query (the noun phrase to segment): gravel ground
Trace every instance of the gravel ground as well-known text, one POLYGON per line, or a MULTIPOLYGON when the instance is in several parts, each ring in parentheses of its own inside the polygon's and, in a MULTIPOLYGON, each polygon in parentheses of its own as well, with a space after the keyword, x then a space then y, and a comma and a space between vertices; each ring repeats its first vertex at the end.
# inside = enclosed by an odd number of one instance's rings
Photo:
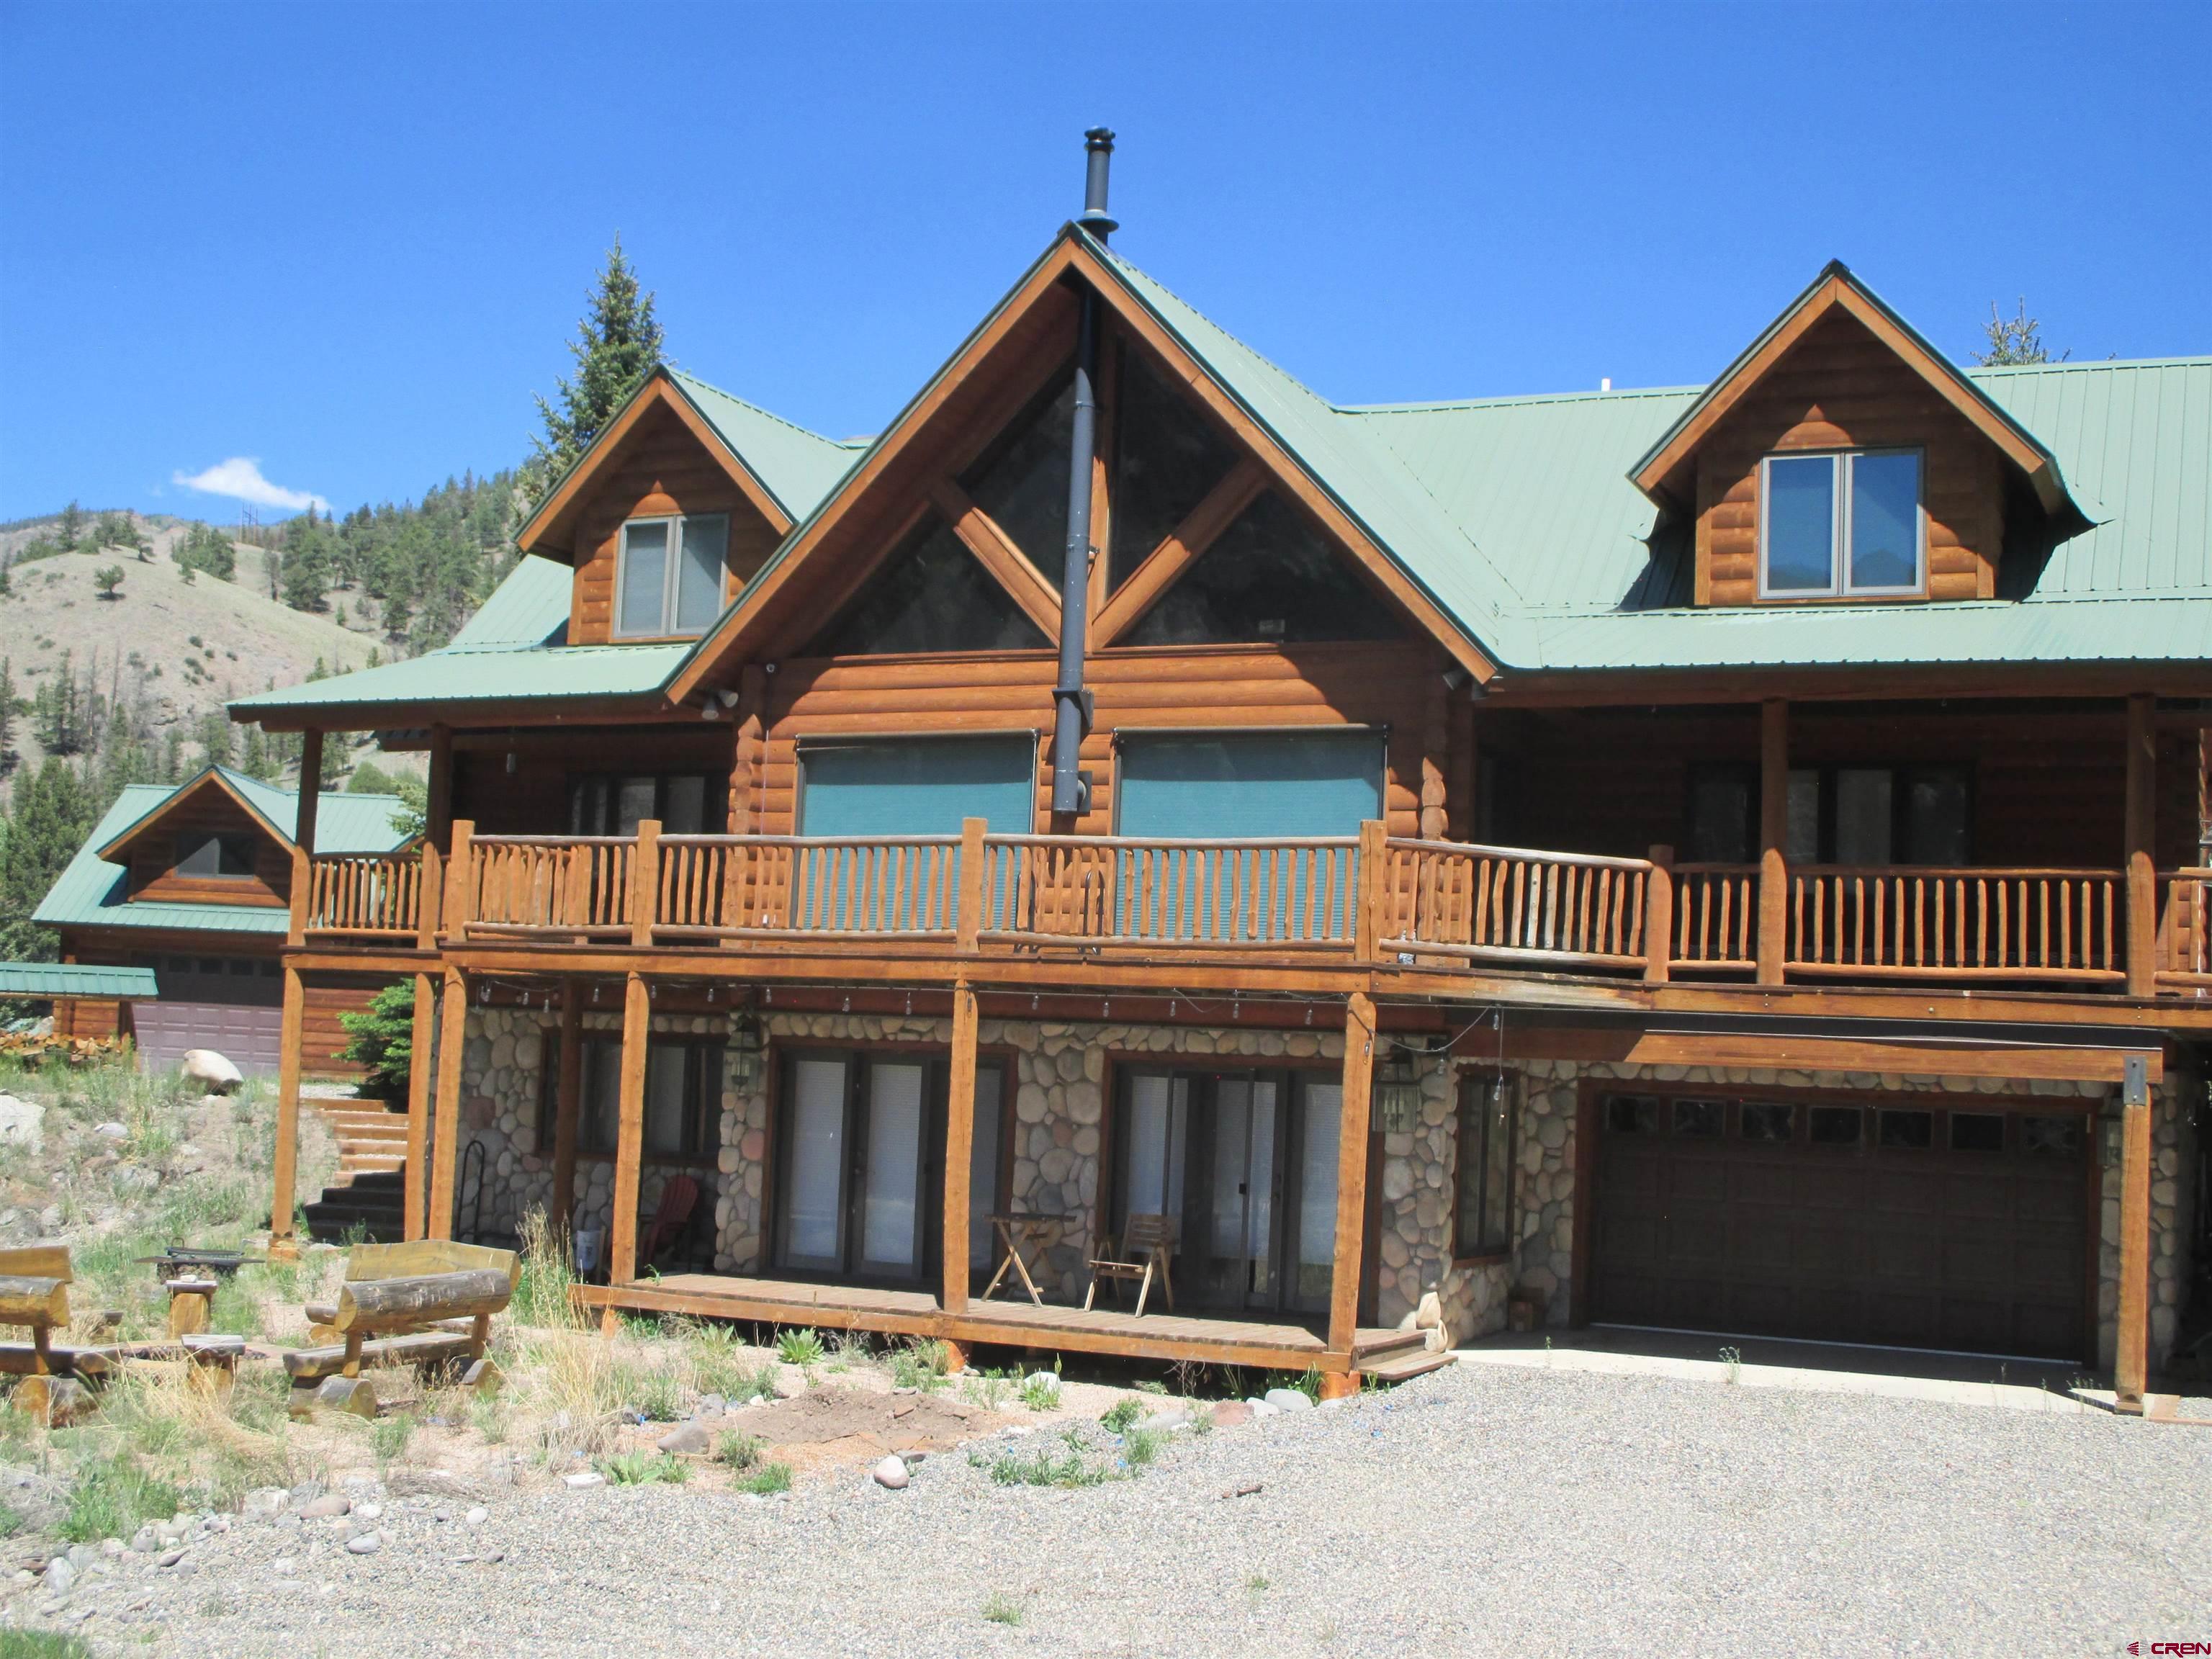
MULTIPOLYGON (((1341 1406, 1171 1438, 1156 1462, 1128 1477, 1074 1490, 1001 1486, 961 1452, 933 1455, 896 1492, 842 1473, 768 1500, 666 1486, 571 1490, 544 1475, 451 1498, 383 1494, 374 1553, 345 1552, 362 1520, 236 1520, 163 1567, 151 1553, 112 1558, 57 1606, 41 1588, 18 1591, 8 1612, 18 1622, 79 1628, 105 1654, 646 1655, 787 1651, 820 1655, 1566 1653, 1589 1654, 2123 1653, 2128 1642, 2212 1637, 2212 1431, 2118 1419, 1612 1376, 1464 1366, 1341 1406)), ((978 1442, 974 1455, 1067 1449, 1059 1436, 1043 1432, 978 1442)))

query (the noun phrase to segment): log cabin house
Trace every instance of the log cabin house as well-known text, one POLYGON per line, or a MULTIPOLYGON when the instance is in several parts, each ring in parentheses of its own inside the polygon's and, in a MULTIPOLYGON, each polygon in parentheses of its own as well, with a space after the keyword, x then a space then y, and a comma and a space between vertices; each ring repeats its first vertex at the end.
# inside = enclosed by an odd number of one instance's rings
POLYGON ((1425 1294, 1461 1340, 1524 1316, 2069 1358, 2114 1372, 2130 1399, 2177 1340, 2202 1237, 2198 1140, 2212 988, 2206 955, 2203 732, 2212 718, 2212 359, 1960 370, 1839 264, 1822 270, 1710 386, 1374 407, 1328 403, 1128 263, 1110 246, 1102 187, 878 437, 830 441, 667 368, 654 373, 523 526, 521 565, 451 648, 238 702, 234 717, 306 735, 367 729, 430 756, 431 827, 421 849, 373 857, 300 841, 283 964, 288 1048, 275 1232, 291 1231, 289 1111, 302 1009, 334 976, 412 975, 417 993, 407 1231, 511 1232, 532 1207, 608 1241, 592 1305, 1323 1372, 1335 1389, 1403 1355, 1425 1294), (1171 1228, 1174 1311, 1083 1310, 1089 1261, 1139 1216, 1171 1228), (1042 1301, 1000 1284, 1003 1224, 1028 1238, 1042 1301))
MULTIPOLYGON (((285 947, 301 796, 218 765, 177 786, 126 786, 34 911, 33 920, 58 931, 63 963, 152 970, 153 995, 57 994, 52 999, 56 1034, 73 1037, 132 1037, 143 1066, 168 1070, 192 1048, 217 1048, 250 1075, 278 1076, 283 1028, 282 957, 285 947)), ((338 1055, 347 1039, 337 1016, 362 1009, 390 975, 320 975, 305 991, 299 1026, 300 1064, 308 1076, 352 1080, 360 1069, 338 1055)), ((394 795, 311 796, 308 841, 332 855, 389 854, 408 839, 392 826, 394 795)))

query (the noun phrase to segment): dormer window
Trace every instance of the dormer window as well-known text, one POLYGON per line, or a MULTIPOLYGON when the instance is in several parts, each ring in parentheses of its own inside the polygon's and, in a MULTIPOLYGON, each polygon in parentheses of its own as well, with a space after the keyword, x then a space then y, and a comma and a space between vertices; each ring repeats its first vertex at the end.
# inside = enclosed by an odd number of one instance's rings
POLYGON ((253 846, 251 838, 241 835, 209 833, 180 835, 175 844, 175 871, 179 876, 200 878, 246 878, 254 875, 253 846))
POLYGON ((632 520, 623 526, 618 570, 616 634, 618 637, 650 638, 701 634, 714 622, 721 610, 728 523, 726 514, 632 520))
POLYGON ((1774 454, 1764 458, 1760 473, 1759 596, 1773 599, 1917 594, 1924 590, 1924 538, 1922 524, 1922 458, 1917 450, 1774 454))

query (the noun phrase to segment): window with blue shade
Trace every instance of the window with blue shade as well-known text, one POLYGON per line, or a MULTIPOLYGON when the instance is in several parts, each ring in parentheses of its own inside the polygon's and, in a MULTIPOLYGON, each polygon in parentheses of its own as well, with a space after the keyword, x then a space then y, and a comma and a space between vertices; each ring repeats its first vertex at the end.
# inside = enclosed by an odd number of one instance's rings
POLYGON ((1913 450, 1768 455, 1760 467, 1759 583, 1763 598, 1788 598, 1918 593, 1924 587, 1924 538, 1922 524, 1922 456, 1913 450))
POLYGON ((641 638, 703 634, 720 613, 728 529, 727 515, 719 514, 629 521, 622 527, 615 631, 617 636, 641 638))

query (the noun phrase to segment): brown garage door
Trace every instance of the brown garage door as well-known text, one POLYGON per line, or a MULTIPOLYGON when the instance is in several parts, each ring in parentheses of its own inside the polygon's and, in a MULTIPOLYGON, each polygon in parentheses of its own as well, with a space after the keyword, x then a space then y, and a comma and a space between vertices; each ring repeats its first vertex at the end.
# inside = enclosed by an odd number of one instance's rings
POLYGON ((1620 1095, 1601 1100, 1590 1316, 1603 1322, 2020 1355, 2079 1358, 2085 1346, 2087 1119, 2082 1115, 1909 1103, 1620 1095))

